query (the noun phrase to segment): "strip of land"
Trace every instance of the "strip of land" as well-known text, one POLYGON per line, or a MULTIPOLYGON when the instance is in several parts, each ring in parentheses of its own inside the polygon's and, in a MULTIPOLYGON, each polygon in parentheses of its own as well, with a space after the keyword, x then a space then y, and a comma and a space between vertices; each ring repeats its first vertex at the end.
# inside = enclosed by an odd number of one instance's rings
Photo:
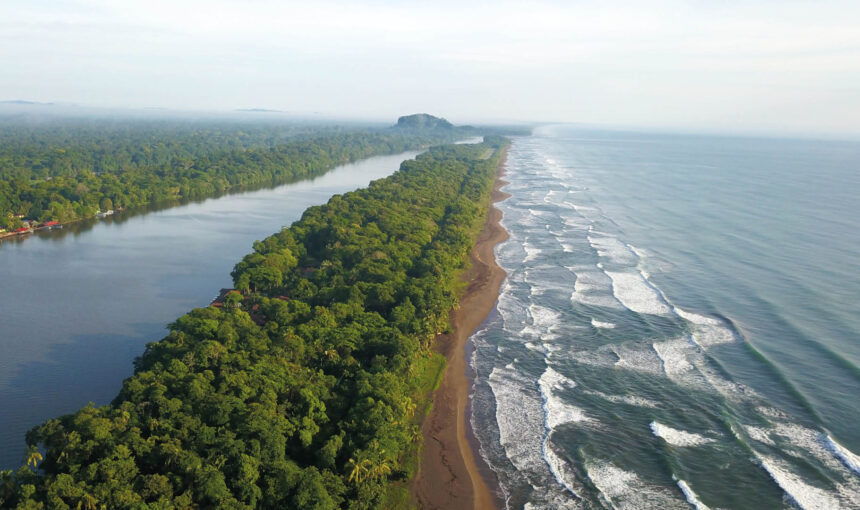
MULTIPOLYGON (((496 497, 478 467, 480 460, 473 450, 467 429, 466 412, 471 384, 466 374, 465 348, 468 339, 494 308, 506 273, 495 263, 494 246, 508 238, 508 234, 500 224, 502 212, 491 205, 488 217, 471 254, 471 265, 462 278, 469 283, 459 307, 451 313, 452 333, 441 335, 436 339, 436 349, 448 359, 448 365, 434 399, 433 410, 423 423, 424 447, 420 470, 413 487, 413 499, 421 509, 491 509, 497 507, 496 497)), ((502 180, 504 162, 503 158, 491 200, 496 203, 510 196, 499 189, 508 182, 502 180)))

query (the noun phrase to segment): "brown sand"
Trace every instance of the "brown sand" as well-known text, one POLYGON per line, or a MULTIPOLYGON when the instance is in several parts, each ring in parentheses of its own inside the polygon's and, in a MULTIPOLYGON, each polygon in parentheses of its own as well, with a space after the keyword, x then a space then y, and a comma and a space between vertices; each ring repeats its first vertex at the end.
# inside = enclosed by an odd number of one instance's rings
MULTIPOLYGON (((471 266, 463 277, 469 284, 458 309, 451 313, 452 334, 437 336, 435 348, 449 360, 441 383, 434 397, 434 407, 423 423, 424 449, 419 472, 413 485, 413 500, 420 509, 456 510, 493 509, 497 507, 496 500, 487 483, 482 476, 468 436, 466 413, 470 383, 466 374, 465 348, 467 340, 494 308, 501 284, 507 274, 495 263, 494 246, 508 238, 508 234, 500 225, 501 211, 491 205, 487 220, 471 254, 471 266)), ((511 196, 499 190, 506 182, 502 180, 504 162, 499 170, 492 197, 494 203, 511 196)))

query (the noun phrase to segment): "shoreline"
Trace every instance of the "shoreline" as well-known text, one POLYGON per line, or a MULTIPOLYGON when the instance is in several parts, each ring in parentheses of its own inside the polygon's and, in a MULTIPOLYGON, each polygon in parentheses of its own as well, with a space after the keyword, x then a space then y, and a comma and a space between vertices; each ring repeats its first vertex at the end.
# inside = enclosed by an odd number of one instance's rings
POLYGON ((471 404, 470 394, 474 380, 465 357, 469 338, 495 308, 501 285, 507 274, 496 264, 494 248, 510 236, 500 223, 503 214, 494 204, 511 196, 499 189, 508 183, 503 180, 506 155, 504 155, 496 177, 487 218, 470 255, 471 265, 461 278, 469 284, 460 301, 459 308, 451 312, 452 333, 439 335, 435 342, 435 349, 446 357, 448 363, 433 400, 433 408, 422 424, 424 443, 420 467, 412 488, 412 500, 421 509, 496 509, 502 501, 491 471, 477 452, 477 443, 466 414, 471 404))

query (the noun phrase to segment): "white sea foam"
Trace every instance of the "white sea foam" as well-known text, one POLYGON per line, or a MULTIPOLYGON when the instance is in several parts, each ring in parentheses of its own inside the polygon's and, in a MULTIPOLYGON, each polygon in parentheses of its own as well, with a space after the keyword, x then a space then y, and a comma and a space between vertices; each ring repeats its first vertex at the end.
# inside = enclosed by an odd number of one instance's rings
POLYGON ((636 247, 631 244, 626 244, 626 245, 635 255, 641 259, 644 259, 646 256, 645 251, 641 249, 636 247))
MULTIPOLYGON (((565 487, 553 484, 551 480, 560 478, 574 487, 572 474, 564 469, 562 460, 546 454, 546 441, 547 433, 544 403, 532 380, 517 371, 512 364, 507 367, 493 369, 489 377, 489 383, 496 400, 496 418, 499 428, 501 444, 507 457, 517 470, 535 490, 529 507, 543 509, 580 508, 580 503, 569 495, 565 487)), ((545 382, 551 386, 565 387, 574 383, 560 375, 549 374, 545 382)))
POLYGON ((860 475, 860 457, 834 440, 829 434, 825 434, 823 439, 827 447, 849 468, 856 473, 860 475))
POLYGON ((523 247, 526 253, 526 255, 522 262, 529 262, 535 259, 542 253, 541 249, 534 246, 527 242, 523 243, 523 247))
POLYGON ((832 510, 845 508, 840 499, 821 488, 813 486, 807 483, 799 476, 789 470, 785 463, 775 458, 766 456, 756 453, 761 465, 786 494, 799 506, 805 510, 832 510))
MULTIPOLYGON (((827 468, 821 471, 836 473, 838 478, 832 480, 834 491, 811 485, 804 478, 793 471, 791 465, 783 459, 761 452, 753 445, 752 451, 762 467, 789 497, 800 507, 804 509, 847 508, 851 506, 845 503, 860 501, 860 482, 851 472, 848 465, 842 459, 834 457, 834 452, 825 441, 827 436, 807 427, 791 422, 776 422, 771 430, 752 426, 743 426, 749 437, 760 443, 779 448, 782 453, 815 464, 816 459, 819 463, 818 468, 827 468)), ((735 427, 731 426, 732 432, 740 438, 735 427)), ((760 407, 766 411, 772 408, 760 407)))
POLYGON ((532 303, 529 305, 528 310, 532 325, 539 333, 549 332, 554 326, 558 325, 561 314, 556 311, 546 307, 532 303))
POLYGON ((563 203, 562 198, 566 193, 561 191, 555 190, 549 190, 544 197, 544 201, 549 204, 557 205, 561 205, 563 203), (556 200, 552 199, 556 198, 556 200))
POLYGON ((597 210, 594 207, 586 206, 575 204, 571 204, 574 209, 578 212, 586 212, 593 211, 597 210))
POLYGON ((560 374, 551 367, 547 367, 537 383, 544 402, 545 422, 547 429, 551 431, 561 424, 594 421, 580 408, 570 404, 555 395, 555 391, 561 391, 567 388, 575 388, 575 382, 560 374))
POLYGON ((595 486, 601 493, 611 507, 622 510, 646 510, 681 509, 688 510, 687 504, 665 488, 649 484, 640 479, 635 473, 625 471, 608 462, 586 463, 586 473, 595 486))
POLYGON ((509 284, 506 289, 499 295, 497 308, 503 320, 504 329, 508 331, 519 331, 528 318, 526 304, 516 297, 515 292, 512 291, 509 284))
POLYGON ((564 217, 562 220, 566 226, 577 230, 582 229, 586 229, 590 226, 590 222, 588 220, 581 217, 564 217))
POLYGON ((548 353, 547 348, 542 345, 538 345, 532 342, 527 342, 523 345, 528 349, 539 353, 546 354, 548 353))
POLYGON ((595 396, 607 401, 615 403, 621 403, 634 406, 650 408, 659 408, 660 404, 655 401, 646 398, 633 395, 613 395, 591 390, 583 390, 584 394, 595 396))
POLYGON ((761 427, 750 426, 745 424, 743 427, 748 436, 754 440, 771 446, 775 446, 775 442, 770 438, 768 430, 761 427))
POLYGON ((693 366, 688 360, 688 353, 690 353, 692 346, 684 339, 680 338, 661 342, 656 342, 651 345, 661 360, 663 365, 663 369, 666 375, 672 378, 689 371, 693 370, 693 366))
POLYGON ((611 293, 611 280, 602 272, 591 269, 584 270, 580 270, 573 268, 567 268, 575 274, 574 290, 571 296, 571 302, 587 305, 604 307, 617 309, 621 309, 621 305, 615 297, 611 293))
POLYGON ((579 364, 604 368, 614 368, 620 357, 612 350, 612 345, 606 345, 596 349, 590 350, 573 351, 570 355, 573 360, 579 364))
POLYGON ((547 367, 539 380, 539 384, 542 389, 557 390, 571 389, 576 387, 576 382, 558 372, 551 367, 547 367))
POLYGON ((655 421, 651 421, 650 427, 654 435, 661 438, 673 446, 686 447, 698 446, 709 443, 714 441, 714 439, 697 434, 684 431, 673 428, 655 421))
POLYGON ((702 315, 686 311, 675 306, 673 310, 677 315, 695 325, 692 336, 692 340, 698 345, 705 348, 720 344, 731 343, 735 341, 735 337, 731 330, 720 320, 702 315))
POLYGON ((784 420, 789 418, 783 411, 779 409, 774 407, 764 406, 759 406, 755 409, 763 415, 771 418, 784 420))
POLYGON ((610 329, 614 329, 616 326, 614 323, 606 322, 599 321, 593 318, 592 317, 591 322, 592 326, 596 328, 610 329))
POLYGON ((653 349, 648 346, 639 344, 608 345, 609 349, 616 354, 617 360, 614 364, 615 368, 631 370, 653 374, 659 374, 663 373, 663 362, 657 355, 653 349))
POLYGON ((670 309, 655 290, 647 282, 640 272, 621 272, 604 270, 612 281, 612 288, 614 296, 627 308, 636 313, 658 315, 665 315, 670 313, 670 309))
POLYGON ((843 499, 860 502, 860 480, 857 476, 857 456, 832 440, 828 435, 807 427, 791 422, 777 423, 772 434, 777 435, 784 441, 791 444, 782 448, 784 452, 799 458, 806 458, 810 455, 832 472, 838 473, 842 481, 835 483, 836 488, 843 499))
POLYGON ((697 510, 710 510, 710 508, 699 500, 698 497, 690 487, 684 480, 677 479, 677 483, 679 487, 685 496, 686 500, 697 510))
POLYGON ((608 260, 615 264, 630 266, 636 266, 638 261, 636 254, 631 251, 629 247, 615 237, 605 236, 588 235, 587 238, 589 243, 599 256, 608 260))
POLYGON ((575 496, 579 498, 579 484, 574 473, 563 459, 554 451, 552 446, 549 441, 549 435, 548 433, 544 443, 544 458, 554 478, 568 491, 575 496))
POLYGON ((547 470, 542 454, 544 423, 544 414, 543 403, 538 394, 528 388, 534 384, 526 380, 513 368, 495 368, 490 373, 489 384, 496 400, 496 419, 499 429, 501 444, 508 458, 517 470, 527 474, 547 470))

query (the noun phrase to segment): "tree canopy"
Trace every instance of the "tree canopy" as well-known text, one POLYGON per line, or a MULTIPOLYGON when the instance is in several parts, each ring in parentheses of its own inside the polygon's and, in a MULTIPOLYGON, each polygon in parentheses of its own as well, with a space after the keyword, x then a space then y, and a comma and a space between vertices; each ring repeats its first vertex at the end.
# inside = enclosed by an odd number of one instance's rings
POLYGON ((255 250, 236 265, 232 275, 240 295, 227 306, 195 309, 173 322, 165 339, 151 343, 135 363, 135 371, 109 406, 87 406, 75 413, 47 421, 26 434, 32 454, 17 472, 0 472, 0 507, 69 509, 264 508, 362 509, 380 507, 387 485, 408 475, 404 465, 411 445, 420 435, 414 420, 415 370, 426 360, 433 337, 448 328, 449 310, 457 305, 461 273, 487 212, 492 185, 506 139, 488 137, 483 144, 439 146, 403 164, 398 172, 363 189, 332 197, 328 204, 309 208, 296 223, 253 245, 255 250))
POLYGON ((33 125, 0 121, 0 228, 19 228, 22 220, 67 222, 94 216, 100 211, 187 199, 198 199, 232 191, 275 185, 320 175, 338 165, 375 155, 395 153, 453 141, 465 133, 462 129, 434 130, 353 129, 264 124, 199 123, 120 121, 92 124, 81 121, 33 125))

